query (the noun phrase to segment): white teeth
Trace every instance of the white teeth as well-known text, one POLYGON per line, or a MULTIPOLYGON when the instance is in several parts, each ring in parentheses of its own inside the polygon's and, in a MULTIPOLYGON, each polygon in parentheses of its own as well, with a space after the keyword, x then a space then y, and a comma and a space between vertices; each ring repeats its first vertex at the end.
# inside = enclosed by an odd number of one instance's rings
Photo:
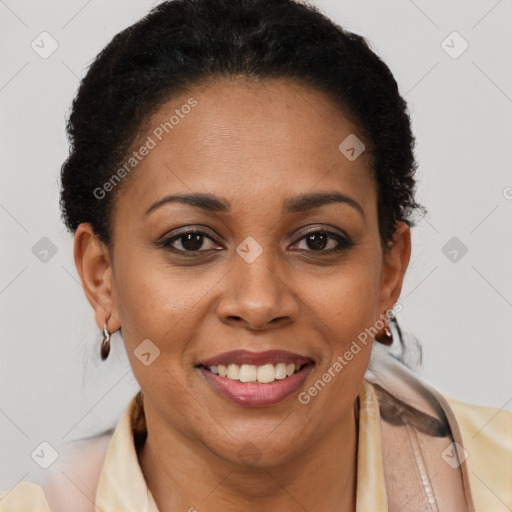
POLYGON ((275 378, 278 379, 283 379, 287 377, 286 368, 286 364, 284 363, 280 363, 276 365, 275 370, 275 378))
POLYGON ((294 374, 300 368, 293 364, 279 363, 275 365, 267 364, 259 366, 246 364, 239 366, 237 364, 210 366, 208 368, 212 373, 221 377, 226 377, 232 380, 238 380, 241 382, 249 382, 270 383, 276 380, 281 380, 294 374))
POLYGON ((238 365, 234 364, 230 364, 227 368, 227 377, 233 380, 239 380, 239 374, 240 370, 238 365))
POLYGON ((275 370, 273 364, 266 364, 268 365, 259 366, 257 369, 257 381, 260 383, 269 383, 275 381, 275 370))
POLYGON ((243 364, 240 368, 239 376, 239 380, 242 382, 254 382, 256 381, 257 373, 257 367, 253 365, 251 365, 243 364))

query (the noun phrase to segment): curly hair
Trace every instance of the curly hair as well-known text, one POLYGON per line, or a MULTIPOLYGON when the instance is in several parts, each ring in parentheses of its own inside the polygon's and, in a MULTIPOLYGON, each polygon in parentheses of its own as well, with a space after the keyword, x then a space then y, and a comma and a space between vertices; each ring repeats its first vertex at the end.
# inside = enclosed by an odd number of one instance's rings
POLYGON ((100 239, 110 247, 113 242, 112 213, 121 185, 100 200, 93 192, 107 182, 117 167, 124 161, 149 117, 174 94, 194 86, 236 76, 255 81, 290 78, 311 86, 327 94, 363 134, 377 188, 377 207, 381 245, 385 251, 392 238, 398 219, 414 226, 412 215, 416 209, 425 210, 414 200, 416 163, 413 152, 415 144, 406 103, 399 93, 397 84, 389 68, 371 49, 367 39, 341 28, 312 5, 292 0, 169 0, 158 5, 139 21, 117 34, 92 62, 73 102, 67 125, 70 153, 62 166, 60 206, 65 225, 73 232, 81 222, 89 222, 100 239))

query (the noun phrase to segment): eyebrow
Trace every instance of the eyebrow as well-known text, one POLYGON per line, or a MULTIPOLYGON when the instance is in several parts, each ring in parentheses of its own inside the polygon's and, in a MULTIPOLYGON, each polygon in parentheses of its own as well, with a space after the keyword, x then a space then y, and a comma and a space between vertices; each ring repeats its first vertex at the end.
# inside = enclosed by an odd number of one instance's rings
MULTIPOLYGON (((344 194, 337 192, 318 192, 314 193, 305 193, 285 200, 283 204, 282 213, 298 213, 303 212, 329 204, 336 203, 346 204, 358 211, 366 222, 366 218, 365 213, 361 205, 354 199, 344 194)), ((164 205, 170 203, 180 203, 196 207, 209 212, 214 212, 229 213, 231 209, 231 204, 228 200, 217 197, 211 194, 195 193, 189 194, 174 194, 168 195, 156 201, 147 209, 143 215, 145 217, 155 210, 164 205)))

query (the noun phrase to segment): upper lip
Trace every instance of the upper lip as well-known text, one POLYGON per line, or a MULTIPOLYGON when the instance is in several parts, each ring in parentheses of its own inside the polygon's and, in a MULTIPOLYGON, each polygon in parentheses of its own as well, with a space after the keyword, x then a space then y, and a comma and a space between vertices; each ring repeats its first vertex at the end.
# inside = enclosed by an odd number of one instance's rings
POLYGON ((245 364, 259 366, 267 364, 276 364, 281 363, 294 364, 300 366, 314 361, 310 358, 303 355, 282 350, 273 350, 261 352, 253 352, 245 350, 235 350, 233 351, 225 352, 200 362, 198 366, 213 366, 235 364, 240 365, 245 364))

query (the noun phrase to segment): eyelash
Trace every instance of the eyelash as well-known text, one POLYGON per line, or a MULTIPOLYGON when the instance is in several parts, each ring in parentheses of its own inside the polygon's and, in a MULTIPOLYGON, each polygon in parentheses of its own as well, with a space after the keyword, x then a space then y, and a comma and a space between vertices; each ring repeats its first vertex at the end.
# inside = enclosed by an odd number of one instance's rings
MULTIPOLYGON (((304 240, 309 236, 319 234, 323 234, 336 241, 339 245, 333 249, 315 251, 310 249, 303 249, 298 251, 303 251, 323 255, 329 255, 350 249, 356 245, 349 237, 345 237, 336 233, 329 231, 324 228, 313 229, 306 232, 295 242, 291 245, 294 245, 304 240)), ((187 257, 198 257, 201 253, 214 251, 217 249, 201 250, 179 250, 172 246, 173 243, 178 240, 187 235, 201 235, 216 243, 217 243, 208 233, 208 232, 196 229, 190 229, 168 238, 156 242, 155 244, 161 247, 168 249, 174 253, 184 255, 187 257)))

